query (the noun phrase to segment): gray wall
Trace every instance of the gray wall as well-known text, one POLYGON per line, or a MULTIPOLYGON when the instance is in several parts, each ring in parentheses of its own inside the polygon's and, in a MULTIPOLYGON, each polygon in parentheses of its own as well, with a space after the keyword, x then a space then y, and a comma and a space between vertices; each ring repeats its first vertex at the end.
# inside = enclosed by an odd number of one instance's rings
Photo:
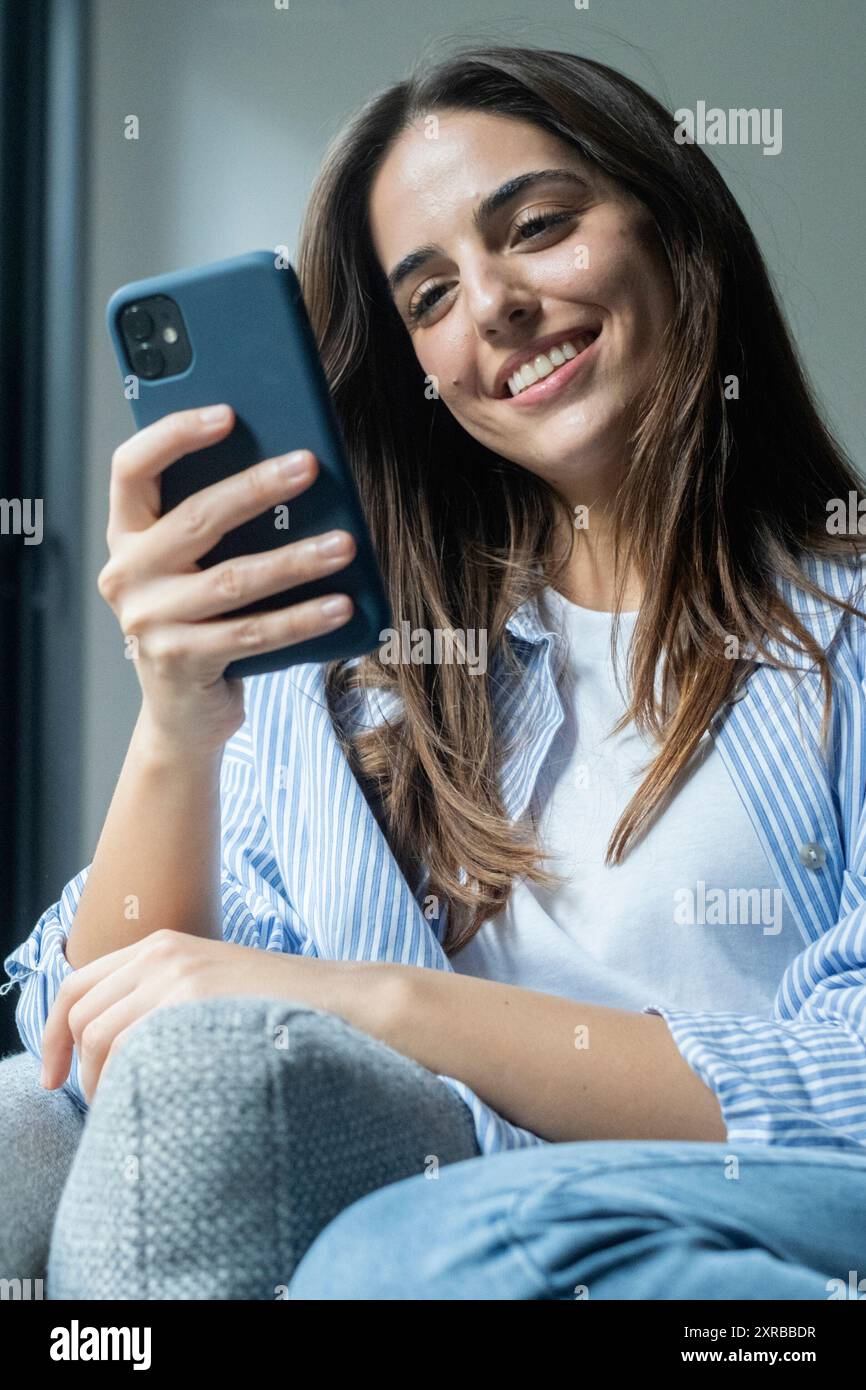
POLYGON ((87 722, 81 865, 91 860, 138 709, 139 689, 113 615, 95 591, 96 575, 105 560, 109 456, 133 428, 104 326, 104 306, 111 292, 127 280, 265 247, 295 243, 303 207, 324 145, 343 119, 374 90, 400 78, 422 49, 435 55, 438 37, 540 45, 576 51, 618 67, 670 106, 782 107, 784 144, 778 156, 764 156, 758 146, 708 147, 742 205, 764 250, 824 408, 858 463, 866 456, 863 405, 863 228, 865 224, 862 82, 866 4, 851 0, 593 0, 585 12, 561 0, 291 0, 287 11, 260 0, 93 0, 88 377, 86 409, 88 583, 85 630, 87 722), (124 139, 124 118, 132 112, 141 120, 140 140, 124 139))

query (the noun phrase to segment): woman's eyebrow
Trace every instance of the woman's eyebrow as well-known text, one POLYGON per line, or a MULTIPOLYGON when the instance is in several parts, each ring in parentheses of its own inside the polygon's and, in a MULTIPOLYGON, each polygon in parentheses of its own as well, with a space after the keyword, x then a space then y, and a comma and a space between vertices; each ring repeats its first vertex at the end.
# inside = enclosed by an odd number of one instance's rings
MULTIPOLYGON (((587 181, 572 170, 565 168, 553 168, 526 172, 507 181, 483 199, 473 214, 473 223, 477 229, 483 230, 502 206, 530 187, 540 182, 566 182, 584 191, 589 187, 587 181)), ((393 298, 401 282, 409 275, 435 256, 442 253, 442 248, 435 244, 427 244, 417 248, 401 259, 387 277, 387 283, 393 298)))

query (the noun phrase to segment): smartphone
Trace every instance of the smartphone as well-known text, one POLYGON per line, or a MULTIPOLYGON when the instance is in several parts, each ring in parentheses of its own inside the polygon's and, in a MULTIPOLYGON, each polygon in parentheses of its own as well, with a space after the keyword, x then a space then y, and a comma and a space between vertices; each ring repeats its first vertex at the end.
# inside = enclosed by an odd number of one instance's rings
POLYGON ((307 663, 363 655, 379 645, 381 632, 392 625, 389 605, 317 346, 294 269, 269 251, 259 251, 122 285, 109 299, 105 316, 136 426, 141 428, 171 412, 224 402, 234 407, 236 421, 227 438, 173 462, 161 475, 161 506, 163 514, 196 491, 260 461, 303 447, 314 452, 320 468, 314 483, 284 506, 271 509, 229 531, 198 563, 203 566, 270 549, 335 528, 351 532, 358 550, 345 568, 219 615, 223 618, 276 608, 335 592, 346 592, 354 602, 354 614, 342 627, 296 644, 229 662, 223 675, 245 676, 307 663))

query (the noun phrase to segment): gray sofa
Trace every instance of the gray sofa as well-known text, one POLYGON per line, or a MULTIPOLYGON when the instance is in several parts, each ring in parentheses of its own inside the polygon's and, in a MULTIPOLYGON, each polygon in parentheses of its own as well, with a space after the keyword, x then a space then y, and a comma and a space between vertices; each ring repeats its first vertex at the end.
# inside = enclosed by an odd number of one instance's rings
POLYGON ((12 1053, 0 1060, 0 1278, 21 1281, 22 1293, 27 1295, 26 1281, 31 1281, 31 1297, 43 1291, 53 1222, 63 1188, 72 1165, 84 1125, 84 1115, 64 1092, 46 1092, 39 1084, 40 1064, 27 1052, 12 1053))
POLYGON ((276 999, 237 997, 171 1005, 147 1015, 104 1073, 86 1118, 63 1092, 47 1093, 38 1084, 39 1064, 27 1053, 8 1054, 0 1064, 0 1279, 43 1280, 43 1296, 53 1299, 274 1299, 291 1296, 287 1288, 299 1259, 328 1221, 364 1194, 439 1165, 478 1156, 472 1114, 454 1092, 433 1074, 333 1015, 276 999))

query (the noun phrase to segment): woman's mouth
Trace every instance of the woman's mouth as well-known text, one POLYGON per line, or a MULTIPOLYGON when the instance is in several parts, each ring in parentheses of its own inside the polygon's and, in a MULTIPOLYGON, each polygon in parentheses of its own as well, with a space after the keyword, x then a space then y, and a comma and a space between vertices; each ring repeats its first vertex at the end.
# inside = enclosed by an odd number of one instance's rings
POLYGON ((594 358, 597 352, 596 345, 602 329, 593 329, 571 337, 524 363, 506 382, 505 391, 501 399, 513 406, 524 406, 545 401, 578 375, 594 358))

